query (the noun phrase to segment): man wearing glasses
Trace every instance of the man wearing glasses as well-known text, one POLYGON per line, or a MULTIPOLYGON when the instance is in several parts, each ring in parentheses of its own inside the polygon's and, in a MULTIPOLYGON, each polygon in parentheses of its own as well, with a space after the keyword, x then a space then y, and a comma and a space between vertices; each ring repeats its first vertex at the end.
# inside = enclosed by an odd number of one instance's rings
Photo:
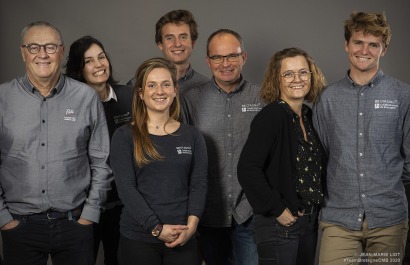
POLYGON ((242 148, 247 138, 251 121, 257 113, 264 105, 259 97, 260 87, 251 84, 242 77, 241 72, 247 58, 241 36, 237 33, 228 29, 220 29, 209 36, 207 44, 207 63, 213 75, 212 79, 207 83, 187 91, 182 98, 182 102, 184 121, 199 128, 202 132, 207 144, 209 164, 208 173, 208 192, 206 206, 199 227, 199 242, 202 255, 207 265, 222 264, 238 264, 250 265, 257 264, 257 251, 253 236, 253 216, 252 209, 246 198, 237 178, 237 165, 242 148))
MULTIPOLYGON (((187 10, 172 10, 160 18, 155 25, 156 30, 155 35, 155 41, 158 47, 162 52, 165 58, 175 64, 177 70, 178 88, 180 96, 192 87, 196 87, 209 81, 209 79, 193 69, 189 61, 191 55, 196 41, 198 37, 198 27, 192 13, 187 10)), ((135 83, 135 77, 126 84, 133 86, 135 83)))
POLYGON ((0 131, 0 194, 0 222, 5 264, 46 264, 49 254, 54 265, 68 264, 89 265, 94 264, 93 247, 93 223, 98 222, 102 204, 110 187, 110 169, 107 163, 109 152, 109 137, 103 107, 96 92, 84 84, 63 76, 60 69, 64 56, 64 44, 59 30, 47 22, 34 22, 24 28, 21 35, 22 39, 21 52, 26 69, 26 75, 0 86, 0 119, 2 127, 0 131))

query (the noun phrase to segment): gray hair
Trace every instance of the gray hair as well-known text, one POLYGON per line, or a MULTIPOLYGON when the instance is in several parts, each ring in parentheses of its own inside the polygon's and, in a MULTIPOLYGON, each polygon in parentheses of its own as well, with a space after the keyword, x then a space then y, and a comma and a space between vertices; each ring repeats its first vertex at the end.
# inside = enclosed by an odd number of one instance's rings
POLYGON ((21 44, 23 44, 24 38, 28 30, 32 28, 32 27, 39 26, 47 27, 51 28, 56 31, 59 37, 61 44, 64 45, 62 35, 60 31, 60 30, 50 23, 43 21, 35 21, 37 22, 33 22, 24 27, 21 33, 21 44))

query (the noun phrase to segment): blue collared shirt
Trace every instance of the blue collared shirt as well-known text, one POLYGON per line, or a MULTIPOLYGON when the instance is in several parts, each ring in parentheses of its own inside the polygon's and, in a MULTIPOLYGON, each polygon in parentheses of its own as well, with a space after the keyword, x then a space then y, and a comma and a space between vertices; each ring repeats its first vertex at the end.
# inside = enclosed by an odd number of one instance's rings
POLYGON ((385 74, 380 70, 368 84, 361 86, 353 82, 348 76, 325 89, 319 101, 314 106, 314 125, 328 154, 327 177, 327 194, 321 216, 322 221, 337 224, 353 230, 360 230, 365 216, 370 229, 398 224, 407 218, 407 203, 403 181, 410 181, 410 86, 385 74))

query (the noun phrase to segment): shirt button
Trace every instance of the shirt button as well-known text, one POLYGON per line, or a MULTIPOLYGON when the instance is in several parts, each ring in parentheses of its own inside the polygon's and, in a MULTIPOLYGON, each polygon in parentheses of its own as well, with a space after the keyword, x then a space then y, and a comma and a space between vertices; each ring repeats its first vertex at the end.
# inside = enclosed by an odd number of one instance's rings
POLYGON ((362 173, 360 173, 360 176, 363 177, 365 175, 362 173))
POLYGON ((45 169, 45 166, 40 167, 43 169, 45 169))
POLYGON ((359 217, 362 217, 362 214, 359 214, 359 217))
POLYGON ((233 176, 230 174, 228 174, 228 177, 231 178, 233 176))
POLYGON ((45 190, 42 190, 43 195, 45 192, 45 190))
POLYGON ((229 118, 232 116, 229 114, 226 116, 229 118))
POLYGON ((230 194, 228 194, 228 197, 231 198, 233 196, 230 194))
POLYGON ((360 112, 359 115, 362 116, 364 114, 360 112))
POLYGON ((231 137, 232 136, 231 133, 228 133, 228 137, 231 137))
POLYGON ((365 194, 362 194, 363 199, 365 196, 365 194))
POLYGON ((43 101, 46 101, 46 98, 43 98, 43 101))
POLYGON ((361 153, 359 153, 359 156, 363 156, 363 154, 361 153))
POLYGON ((359 94, 362 96, 365 94, 363 93, 359 94))
POLYGON ((359 222, 363 220, 359 218, 358 220, 359 222))
POLYGON ((359 133, 359 136, 362 136, 363 134, 364 133, 359 133))
POLYGON ((231 156, 231 153, 227 153, 228 156, 231 156))
POLYGON ((42 123, 45 123, 45 120, 42 120, 42 123))
POLYGON ((42 143, 41 146, 45 146, 45 143, 42 143))

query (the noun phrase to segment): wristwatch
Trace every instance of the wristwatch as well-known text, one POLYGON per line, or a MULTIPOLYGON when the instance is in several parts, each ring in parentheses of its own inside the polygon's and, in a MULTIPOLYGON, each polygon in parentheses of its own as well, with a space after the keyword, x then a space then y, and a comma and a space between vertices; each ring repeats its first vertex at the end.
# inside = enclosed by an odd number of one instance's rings
POLYGON ((158 237, 161 233, 163 228, 162 224, 158 224, 152 229, 151 233, 154 237, 158 237))

